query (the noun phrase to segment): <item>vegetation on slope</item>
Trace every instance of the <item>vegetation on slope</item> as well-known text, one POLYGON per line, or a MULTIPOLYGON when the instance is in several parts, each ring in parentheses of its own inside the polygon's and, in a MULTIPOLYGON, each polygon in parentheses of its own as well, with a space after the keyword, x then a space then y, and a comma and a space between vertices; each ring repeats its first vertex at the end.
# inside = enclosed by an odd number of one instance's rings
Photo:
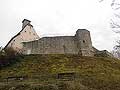
POLYGON ((0 50, 0 68, 5 67, 11 65, 11 64, 16 62, 21 56, 21 54, 16 51, 12 48, 8 47, 10 48, 7 48, 0 50))
MULTIPOLYGON (((50 88, 54 88, 51 90, 58 90, 56 89, 63 90, 120 90, 120 61, 112 58, 94 57, 82 57, 78 55, 54 55, 50 54, 52 55, 33 55, 25 56, 18 62, 10 66, 4 68, 0 70, 0 75, 1 79, 12 76, 27 76, 28 78, 28 79, 22 82, 19 82, 19 85, 15 86, 16 88, 19 86, 23 86, 22 87, 29 88, 24 90, 50 90, 50 88), (78 75, 77 76, 74 81, 61 81, 57 79, 56 75, 59 73, 63 73, 67 72, 74 72, 78 75), (32 87, 37 88, 39 89, 32 89, 32 87), (61 89, 59 89, 59 85, 61 89)), ((11 87, 11 84, 9 83, 8 87, 11 87)), ((23 90, 21 89, 12 89, 15 90, 23 90)), ((3 88, 5 89, 6 88, 2 87, 3 88)))

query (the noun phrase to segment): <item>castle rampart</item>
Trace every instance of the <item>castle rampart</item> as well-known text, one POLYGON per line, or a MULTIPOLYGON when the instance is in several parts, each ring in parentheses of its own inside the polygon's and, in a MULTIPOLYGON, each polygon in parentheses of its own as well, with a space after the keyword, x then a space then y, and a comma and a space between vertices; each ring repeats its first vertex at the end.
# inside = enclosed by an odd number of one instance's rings
POLYGON ((100 51, 93 47, 92 44, 90 33, 88 30, 84 29, 79 29, 77 30, 75 35, 73 36, 64 36, 48 37, 44 37, 40 38, 35 31, 32 25, 30 20, 24 19, 22 22, 22 30, 16 35, 12 38, 11 39, 4 48, 4 49, 10 47, 17 51, 18 52, 25 54, 78 54, 82 56, 99 56, 103 54, 105 57, 105 53, 108 56, 113 56, 110 53, 105 50, 104 51, 100 51))
POLYGON ((65 36, 49 37, 45 37, 41 38, 38 40, 33 41, 29 42, 25 42, 23 43, 24 45, 24 54, 81 54, 83 56, 90 56, 94 55, 92 53, 93 49, 92 48, 92 44, 91 40, 90 33, 88 30, 82 29, 78 29, 75 36, 65 36))

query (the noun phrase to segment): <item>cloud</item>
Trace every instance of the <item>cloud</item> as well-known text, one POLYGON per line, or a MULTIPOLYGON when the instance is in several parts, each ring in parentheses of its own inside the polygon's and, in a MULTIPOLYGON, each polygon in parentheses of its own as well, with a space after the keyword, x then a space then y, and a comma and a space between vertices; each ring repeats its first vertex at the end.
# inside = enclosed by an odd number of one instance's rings
POLYGON ((107 1, 107 0, 100 4, 97 0, 1 0, 0 3, 0 26, 1 30, 0 37, 0 45, 5 46, 10 39, 12 37, 18 32, 21 30, 22 23, 21 23, 24 18, 31 20, 34 27, 40 36, 40 37, 45 36, 70 35, 74 35, 77 29, 81 28, 85 28, 91 31, 91 35, 93 43, 93 45, 97 48, 102 49, 106 49, 110 50, 112 49, 115 37, 113 36, 115 36, 109 26, 109 21, 112 14, 111 8, 110 5, 110 1, 107 1))

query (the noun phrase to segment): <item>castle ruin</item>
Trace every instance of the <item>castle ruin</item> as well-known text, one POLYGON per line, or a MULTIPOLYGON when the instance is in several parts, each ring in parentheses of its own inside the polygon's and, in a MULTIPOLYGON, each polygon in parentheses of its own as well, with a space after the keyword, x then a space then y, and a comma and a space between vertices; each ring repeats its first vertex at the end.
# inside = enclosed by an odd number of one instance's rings
POLYGON ((33 27, 30 23, 32 21, 30 21, 26 19, 25 19, 21 22, 23 23, 22 28, 22 30, 16 35, 11 39, 5 47, 5 48, 7 47, 11 47, 17 51, 22 53, 26 55, 27 54, 78 54, 82 56, 94 56, 96 52, 100 52, 92 46, 92 43, 90 33, 88 30, 84 29, 79 29, 77 30, 75 35, 73 36, 64 36, 48 37, 44 37, 40 38, 35 31, 33 27))
POLYGON ((92 56, 93 54, 92 41, 91 43, 90 32, 88 30, 82 29, 78 29, 75 35, 76 36, 63 36, 49 37, 45 37, 41 38, 38 40, 33 41, 29 42, 25 42, 23 43, 24 54, 79 54, 83 56, 92 56))

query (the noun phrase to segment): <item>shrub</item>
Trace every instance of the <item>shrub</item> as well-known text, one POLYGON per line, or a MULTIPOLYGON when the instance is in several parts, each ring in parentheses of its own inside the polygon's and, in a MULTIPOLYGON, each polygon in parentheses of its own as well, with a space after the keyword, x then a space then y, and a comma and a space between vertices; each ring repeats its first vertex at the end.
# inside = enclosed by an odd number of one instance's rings
POLYGON ((12 63, 17 61, 20 55, 19 53, 12 48, 5 48, 5 49, 0 51, 0 68, 4 66, 10 65, 12 63))

